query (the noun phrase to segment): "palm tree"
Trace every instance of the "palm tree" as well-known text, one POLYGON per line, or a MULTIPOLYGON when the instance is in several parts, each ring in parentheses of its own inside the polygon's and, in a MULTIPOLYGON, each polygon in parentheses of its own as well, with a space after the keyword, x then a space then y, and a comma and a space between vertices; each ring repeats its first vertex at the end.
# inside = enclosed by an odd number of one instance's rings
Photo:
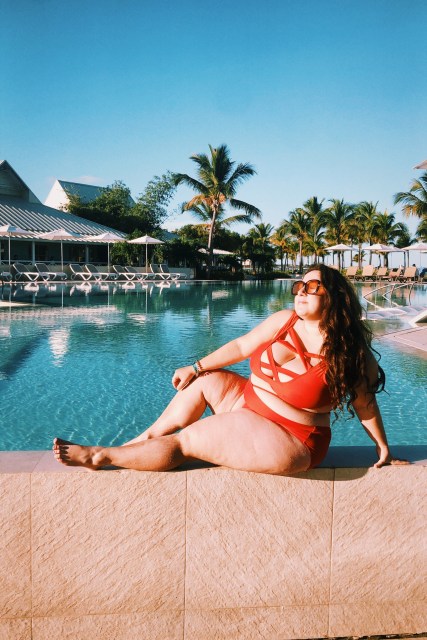
POLYGON ((394 204, 402 203, 403 207, 402 212, 408 217, 412 215, 423 219, 427 217, 427 171, 418 179, 414 180, 410 188, 409 192, 400 192, 394 195, 394 204))
MULTIPOLYGON (((399 237, 407 237, 408 229, 404 223, 395 223, 395 214, 386 212, 377 214, 374 225, 372 230, 373 238, 376 242, 388 245, 394 244, 399 237)), ((384 265, 388 267, 388 254, 384 253, 384 265)))
MULTIPOLYGON (((345 243, 348 239, 349 235, 349 225, 354 214, 354 206, 348 203, 344 203, 343 199, 332 199, 329 201, 333 204, 325 211, 326 233, 325 235, 328 242, 335 244, 345 243)), ((338 261, 341 261, 340 254, 338 254, 338 261)))
POLYGON ((302 273, 303 265, 303 243, 309 236, 311 225, 311 219, 308 212, 302 208, 298 208, 290 212, 289 217, 289 221, 285 221, 281 224, 287 224, 290 234, 295 237, 299 244, 299 272, 302 273))
POLYGON ((316 258, 325 256, 324 248, 325 224, 325 211, 323 208, 323 198, 320 202, 317 197, 313 196, 306 201, 303 205, 302 210, 306 212, 310 220, 310 228, 304 244, 307 252, 313 254, 316 258))
MULTIPOLYGON (((358 268, 361 269, 362 254, 363 256, 362 247, 363 242, 368 242, 368 244, 372 244, 372 230, 374 226, 376 217, 378 213, 377 207, 378 203, 364 201, 355 206, 352 219, 349 222, 349 238, 352 244, 357 243, 358 245, 358 268)), ((369 254, 369 264, 371 264, 372 256, 372 251, 369 254)))
POLYGON ((324 260, 326 253, 326 246, 324 241, 325 231, 320 229, 313 233, 305 240, 304 247, 307 253, 313 255, 315 258, 316 263, 320 257, 324 260))
MULTIPOLYGON (((237 223, 252 223, 252 217, 246 213, 238 214, 233 216, 225 217, 226 215, 224 208, 220 206, 217 213, 215 228, 212 237, 215 238, 215 233, 221 228, 230 226, 237 223)), ((187 210, 191 212, 193 216, 199 219, 202 224, 206 226, 209 231, 212 215, 209 206, 204 202, 190 206, 187 210)))
POLYGON ((427 216, 422 219, 417 228, 416 233, 417 237, 422 241, 427 241, 427 216))
POLYGON ((192 199, 181 206, 183 211, 194 211, 194 207, 199 207, 203 205, 210 211, 208 246, 207 276, 210 277, 213 254, 213 242, 218 216, 220 216, 226 203, 232 208, 244 212, 245 222, 251 222, 255 218, 261 219, 261 211, 256 207, 235 198, 238 186, 256 173, 255 169, 249 163, 237 164, 230 159, 230 153, 228 147, 224 144, 215 149, 209 144, 210 158, 205 154, 195 154, 190 157, 198 166, 197 170, 198 178, 194 178, 186 174, 177 173, 173 174, 173 180, 175 185, 185 184, 198 193, 192 199))
POLYGON ((270 242, 270 241, 274 228, 271 224, 260 223, 251 228, 248 234, 251 243, 249 243, 252 247, 253 257, 256 261, 263 272, 265 272, 267 267, 269 268, 273 266, 274 250, 270 242))
POLYGON ((277 247, 278 252, 281 264, 281 270, 283 271, 287 264, 288 260, 288 255, 292 252, 292 248, 291 244, 292 240, 292 236, 287 227, 286 224, 282 224, 270 238, 271 243, 277 247), (286 261, 284 266, 283 258, 286 254, 286 261))

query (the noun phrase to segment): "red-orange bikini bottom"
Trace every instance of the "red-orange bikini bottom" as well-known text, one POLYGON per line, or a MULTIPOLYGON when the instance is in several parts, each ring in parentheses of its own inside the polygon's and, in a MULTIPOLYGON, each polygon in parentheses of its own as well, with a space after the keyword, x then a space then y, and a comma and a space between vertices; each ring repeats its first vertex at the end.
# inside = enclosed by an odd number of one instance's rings
POLYGON ((302 424, 294 422, 276 413, 264 404, 254 391, 252 384, 248 382, 245 387, 244 392, 245 403, 244 407, 275 423, 289 433, 293 435, 306 446, 310 453, 311 459, 310 469, 320 464, 326 455, 328 450, 331 438, 331 432, 330 427, 322 427, 302 424))

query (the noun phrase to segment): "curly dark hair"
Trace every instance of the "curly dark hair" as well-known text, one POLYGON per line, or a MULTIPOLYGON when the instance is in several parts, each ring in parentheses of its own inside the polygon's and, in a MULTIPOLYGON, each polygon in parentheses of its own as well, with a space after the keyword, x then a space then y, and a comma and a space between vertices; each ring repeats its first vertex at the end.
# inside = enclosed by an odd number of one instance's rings
POLYGON ((321 275, 321 280, 325 290, 325 302, 319 327, 325 337, 321 352, 327 364, 326 379, 332 399, 332 403, 335 409, 342 410, 345 404, 352 415, 351 403, 357 398, 356 388, 364 382, 373 399, 375 394, 384 389, 385 381, 385 375, 383 370, 378 364, 378 374, 373 384, 369 379, 368 372, 368 360, 373 356, 372 352, 379 353, 371 347, 373 334, 366 322, 362 318, 362 307, 352 283, 336 269, 322 264, 316 264, 310 267, 309 272, 315 270, 319 271, 321 275))

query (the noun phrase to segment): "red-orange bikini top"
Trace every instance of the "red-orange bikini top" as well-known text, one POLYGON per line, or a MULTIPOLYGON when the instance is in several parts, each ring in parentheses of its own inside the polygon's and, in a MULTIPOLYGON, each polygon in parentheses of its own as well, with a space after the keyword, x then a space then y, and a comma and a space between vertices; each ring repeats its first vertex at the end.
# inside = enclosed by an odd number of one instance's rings
POLYGON ((301 340, 293 327, 298 319, 298 315, 294 312, 287 322, 276 335, 271 342, 264 343, 254 352, 250 360, 251 371, 258 377, 267 382, 278 397, 288 403, 298 408, 315 409, 331 405, 331 399, 325 377, 326 365, 322 357, 317 354, 312 354, 304 350, 301 340), (299 356, 304 364, 306 370, 303 374, 299 374, 280 366, 275 362, 272 351, 272 345, 277 342, 283 345, 299 356), (291 381, 279 381, 279 372, 292 378, 291 381), (322 359, 318 364, 311 366, 310 358, 322 359), (268 362, 261 361, 261 357, 266 352, 268 362), (285 340, 287 334, 291 337, 294 345, 285 340), (271 372, 271 376, 264 373, 263 369, 271 372))

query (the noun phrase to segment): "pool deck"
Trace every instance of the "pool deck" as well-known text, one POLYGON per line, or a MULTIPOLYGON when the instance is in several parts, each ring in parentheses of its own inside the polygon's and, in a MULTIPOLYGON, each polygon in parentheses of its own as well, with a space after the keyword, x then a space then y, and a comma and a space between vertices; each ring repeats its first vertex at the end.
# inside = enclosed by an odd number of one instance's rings
POLYGON ((427 327, 415 327, 382 336, 382 339, 390 340, 427 352, 427 327))
POLYGON ((426 589, 427 550, 425 540, 427 517, 423 504, 427 474, 426 447, 407 447, 398 451, 414 463, 374 469, 375 447, 334 448, 323 467, 289 477, 242 472, 220 467, 203 466, 159 473, 109 469, 94 473, 78 467, 57 465, 51 451, 5 452, 0 455, 0 568, 2 579, 0 594, 0 640, 27 640, 109 638, 116 640, 260 640, 279 638, 283 640, 368 637, 424 637, 427 626, 426 589))

